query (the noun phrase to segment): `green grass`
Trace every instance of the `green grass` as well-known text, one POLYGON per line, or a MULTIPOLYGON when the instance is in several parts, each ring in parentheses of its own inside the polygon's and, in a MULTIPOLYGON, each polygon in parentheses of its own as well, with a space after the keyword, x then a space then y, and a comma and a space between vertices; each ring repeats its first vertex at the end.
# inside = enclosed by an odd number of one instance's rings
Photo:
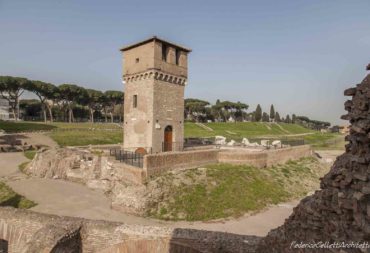
POLYGON ((121 129, 119 126, 119 125, 112 123, 88 123, 90 122, 82 123, 75 123, 57 122, 52 122, 51 125, 58 128, 59 129, 87 129, 102 130, 113 129, 117 130, 121 129))
POLYGON ((314 131, 295 124, 288 124, 284 123, 274 124, 267 123, 249 122, 225 123, 206 123, 205 125, 213 129, 213 131, 209 131, 200 127, 194 123, 186 122, 185 125, 185 137, 212 137, 217 135, 221 135, 226 137, 229 139, 240 140, 245 137, 247 138, 262 137, 262 136, 267 137, 276 137, 289 135, 294 134, 300 134, 313 133, 314 131))
MULTIPOLYGON (((35 156, 37 152, 36 150, 28 150, 24 152, 24 156, 28 159, 32 161, 35 156)), ((25 171, 25 170, 27 166, 31 161, 28 161, 24 162, 18 165, 18 168, 21 172, 26 174, 25 171)))
POLYGON ((318 132, 312 135, 308 135, 303 137, 304 138, 306 143, 311 145, 314 149, 318 149, 318 150, 322 149, 343 150, 346 143, 344 139, 345 137, 344 135, 335 133, 320 133, 318 132))
POLYGON ((112 131, 88 131, 90 130, 82 131, 78 130, 78 131, 74 130, 68 131, 57 131, 50 132, 49 136, 61 146, 79 146, 92 145, 113 144, 122 143, 123 138, 123 134, 122 130, 112 131))
POLYGON ((46 124, 37 123, 25 122, 14 122, 0 121, 0 129, 1 129, 8 133, 26 132, 43 131, 49 131, 57 127, 52 125, 46 124))
MULTIPOLYGON (((290 136, 289 138, 304 138, 307 143, 318 149, 328 148, 341 148, 345 144, 336 142, 336 146, 331 143, 335 140, 338 140, 338 134, 322 133, 305 128, 299 125, 282 123, 277 124, 267 123, 248 122, 226 123, 206 123, 207 126, 213 129, 213 131, 209 131, 200 127, 194 123, 185 122, 185 137, 213 137, 217 135, 225 136, 229 140, 233 139, 239 141, 243 138, 283 138, 290 136), (303 134, 304 136, 291 137, 291 135, 303 134)), ((4 122, 0 121, 0 128, 10 132, 45 130, 52 130, 48 135, 53 139, 61 146, 79 146, 90 145, 113 144, 122 143, 123 137, 123 132, 121 128, 118 124, 106 123, 69 123, 55 122, 50 124, 32 123, 4 122)))
POLYGON ((31 161, 26 161, 28 162, 24 162, 19 165, 18 164, 18 168, 22 173, 27 174, 25 171, 25 170, 27 166, 30 162, 31 161))
POLYGON ((28 150, 24 152, 24 156, 30 160, 34 160, 33 159, 35 156, 37 152, 36 150, 28 150))
POLYGON ((8 186, 4 183, 0 181, 0 206, 11 206, 16 208, 27 209, 32 207, 36 205, 37 204, 16 193, 8 186))
POLYGON ((123 138, 123 134, 122 129, 119 125, 110 123, 65 123, 57 122, 51 124, 56 127, 52 132, 48 135, 61 146, 77 146, 94 145, 113 144, 122 143, 123 138))
POLYGON ((159 203, 152 203, 152 207, 148 211, 148 216, 168 220, 180 220, 195 221, 200 220, 204 221, 228 217, 232 216, 237 217, 249 212, 254 212, 262 209, 271 204, 275 204, 299 197, 305 196, 308 192, 318 187, 319 178, 326 171, 316 159, 312 158, 304 158, 297 161, 291 161, 283 165, 262 169, 244 165, 240 166, 235 166, 227 164, 220 164, 207 166, 205 174, 198 169, 189 170, 185 172, 186 180, 182 180, 179 184, 179 180, 170 174, 166 174, 159 183, 159 186, 170 189, 162 198, 159 203), (194 180, 194 184, 185 183, 190 180, 194 180))

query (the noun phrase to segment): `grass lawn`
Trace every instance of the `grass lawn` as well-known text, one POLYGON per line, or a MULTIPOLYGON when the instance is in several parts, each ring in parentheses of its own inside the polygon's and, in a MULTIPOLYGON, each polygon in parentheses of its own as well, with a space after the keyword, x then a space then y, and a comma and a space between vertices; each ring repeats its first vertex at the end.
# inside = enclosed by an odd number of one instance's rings
POLYGON ((329 150, 327 149, 336 150, 344 150, 346 142, 345 141, 345 136, 341 134, 331 133, 322 133, 318 132, 312 135, 307 135, 302 138, 304 138, 306 143, 311 145, 313 148, 318 150, 322 149, 329 150))
POLYGON ((0 206, 11 206, 17 208, 27 209, 32 207, 36 205, 37 204, 16 193, 8 186, 4 183, 0 181, 0 206))
POLYGON ((41 131, 49 131, 57 127, 49 124, 36 123, 26 122, 16 122, 0 121, 0 129, 1 129, 8 133, 26 132, 41 131))
POLYGON ((101 130, 83 130, 85 131, 77 130, 72 130, 66 131, 60 130, 56 130, 49 133, 49 136, 61 146, 81 146, 90 145, 115 144, 122 143, 123 138, 123 134, 122 130, 107 131, 101 130))
POLYGON ((247 138, 262 137, 270 137, 270 136, 274 137, 283 136, 291 134, 301 134, 310 133, 315 132, 309 129, 303 127, 299 125, 282 123, 276 124, 266 123, 248 122, 226 123, 206 123, 205 125, 214 130, 212 131, 208 131, 193 123, 187 122, 185 125, 185 137, 212 137, 217 135, 221 135, 226 137, 229 139, 240 140, 245 137, 247 138))
MULTIPOLYGON (((185 122, 185 137, 213 137, 217 135, 225 136, 229 140, 233 139, 239 141, 243 138, 283 138, 290 136, 289 138, 304 138, 307 143, 318 149, 329 148, 327 149, 342 148, 345 142, 340 142, 340 135, 328 133, 323 134, 303 127, 299 125, 282 123, 277 124, 269 123, 244 122, 232 123, 206 123, 205 125, 213 129, 213 131, 207 130, 191 122, 185 122), (290 135, 303 135, 294 137, 290 135)), ((21 122, 6 122, 0 121, 0 129, 4 129, 8 132, 52 130, 47 134, 61 146, 81 146, 88 145, 115 144, 122 143, 123 137, 123 131, 119 124, 109 123, 73 123, 55 122, 50 124, 21 122)))
POLYGON ((35 156, 37 151, 35 150, 28 150, 24 152, 24 156, 30 160, 34 160, 33 159, 35 156))
POLYGON ((122 128, 117 124, 111 123, 88 123, 90 122, 82 123, 76 123, 56 122, 52 122, 51 125, 58 128, 59 129, 88 129, 93 130, 91 129, 98 130, 111 130, 113 129, 118 130, 122 128))
POLYGON ((226 164, 220 164, 208 166, 204 169, 195 169, 185 171, 182 180, 170 173, 163 177, 159 178, 158 186, 163 188, 170 189, 161 199, 160 203, 153 203, 152 208, 148 210, 148 216, 161 219, 172 220, 203 221, 228 217, 232 216, 237 217, 246 213, 260 210, 271 204, 275 204, 297 198, 305 196, 308 192, 318 188, 319 184, 319 178, 328 170, 314 158, 304 158, 297 161, 291 161, 285 164, 264 169, 260 169, 245 165, 237 166, 226 164))
POLYGON ((51 124, 56 127, 58 127, 48 134, 48 135, 61 146, 79 146, 92 145, 113 144, 122 143, 123 137, 123 133, 121 128, 118 124, 106 123, 66 123, 56 122, 51 124))

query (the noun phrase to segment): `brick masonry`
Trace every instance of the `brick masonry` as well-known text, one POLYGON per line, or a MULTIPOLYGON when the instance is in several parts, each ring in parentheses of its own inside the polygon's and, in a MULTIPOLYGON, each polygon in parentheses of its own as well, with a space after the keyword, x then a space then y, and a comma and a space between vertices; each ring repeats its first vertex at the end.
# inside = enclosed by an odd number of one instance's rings
POLYGON ((300 146, 284 148, 283 149, 259 151, 252 151, 242 148, 238 148, 226 150, 214 149, 177 152, 172 152, 149 155, 144 156, 144 168, 146 177, 143 181, 149 178, 155 177, 167 171, 175 169, 185 169, 194 168, 210 164, 221 163, 227 163, 239 165, 244 164, 262 168, 276 164, 281 164, 286 162, 289 160, 294 160, 309 156, 313 153, 309 145, 303 145, 305 146, 300 146))
POLYGON ((125 83, 124 116, 124 148, 128 150, 135 150, 139 148, 145 148, 149 152, 157 153, 162 152, 162 144, 164 141, 164 131, 167 126, 172 127, 172 140, 178 148, 182 147, 184 128, 184 89, 187 78, 187 56, 190 50, 184 48, 163 40, 156 38, 150 39, 122 49, 124 65, 123 66, 123 79, 125 83), (163 60, 162 53, 163 48, 165 50, 166 60, 163 60), (176 50, 179 54, 178 62, 176 62, 176 50), (136 98, 137 103, 133 102, 136 98))
POLYGON ((198 230, 134 225, 112 222, 87 220, 83 219, 42 214, 30 211, 3 207, 0 210, 0 241, 7 243, 8 253, 47 253, 51 252, 76 253, 82 252, 91 253, 127 253, 131 252, 140 253, 181 253, 185 252, 194 253, 202 252, 229 253, 244 253, 254 252, 255 246, 259 238, 252 236, 246 236, 224 233, 198 230))

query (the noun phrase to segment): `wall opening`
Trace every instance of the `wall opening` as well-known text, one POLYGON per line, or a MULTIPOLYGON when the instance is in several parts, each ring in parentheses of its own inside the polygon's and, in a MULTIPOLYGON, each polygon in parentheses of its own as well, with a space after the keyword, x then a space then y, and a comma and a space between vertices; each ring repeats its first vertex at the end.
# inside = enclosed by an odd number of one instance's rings
POLYGON ((180 61, 180 50, 178 49, 176 49, 176 65, 179 65, 180 61))
POLYGON ((8 241, 1 239, 0 240, 0 253, 8 253, 8 241))
POLYGON ((168 47, 166 44, 162 43, 162 60, 166 62, 167 62, 168 47))
POLYGON ((133 95, 133 108, 137 108, 137 95, 133 95))
POLYGON ((170 125, 166 127, 164 131, 164 135, 163 150, 165 152, 172 151, 172 144, 173 134, 172 125, 171 127, 170 125))

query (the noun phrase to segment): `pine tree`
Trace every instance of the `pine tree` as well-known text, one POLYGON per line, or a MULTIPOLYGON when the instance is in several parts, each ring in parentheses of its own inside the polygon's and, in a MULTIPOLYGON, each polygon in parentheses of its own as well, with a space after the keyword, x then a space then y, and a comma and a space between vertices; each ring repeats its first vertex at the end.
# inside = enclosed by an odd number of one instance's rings
POLYGON ((281 120, 280 116, 278 112, 276 112, 275 115, 275 121, 277 122, 281 122, 281 120))
POLYGON ((275 110, 273 105, 271 105, 270 110, 270 117, 271 121, 274 121, 275 117, 275 110))
POLYGON ((256 109, 254 117, 255 117, 255 121, 258 122, 260 122, 262 118, 262 110, 260 105, 258 104, 256 109))
POLYGON ((264 112, 263 111, 262 121, 265 122, 269 122, 270 119, 268 113, 264 112))
POLYGON ((285 122, 287 123, 291 123, 290 115, 288 114, 286 117, 285 122))
POLYGON ((292 123, 295 124, 296 122, 296 115, 294 113, 292 116, 292 123))

